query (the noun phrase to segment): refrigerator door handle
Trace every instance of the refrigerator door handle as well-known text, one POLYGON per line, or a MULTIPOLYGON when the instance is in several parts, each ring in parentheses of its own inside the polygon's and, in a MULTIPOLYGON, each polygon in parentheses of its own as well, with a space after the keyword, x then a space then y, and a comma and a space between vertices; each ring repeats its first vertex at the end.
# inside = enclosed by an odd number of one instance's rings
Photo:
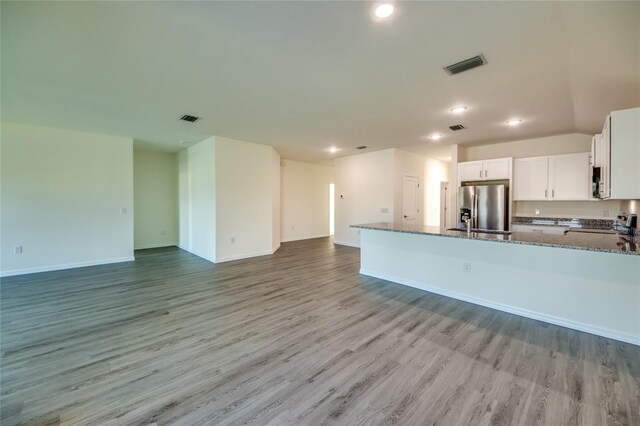
POLYGON ((474 193, 473 200, 472 221, 472 227, 476 229, 478 228, 478 195, 474 193))

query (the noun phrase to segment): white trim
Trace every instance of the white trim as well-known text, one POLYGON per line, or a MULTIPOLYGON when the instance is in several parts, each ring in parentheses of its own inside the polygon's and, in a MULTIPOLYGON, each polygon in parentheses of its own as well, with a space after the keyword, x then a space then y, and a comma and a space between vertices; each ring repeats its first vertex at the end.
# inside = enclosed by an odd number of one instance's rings
POLYGON ((334 244, 338 245, 342 245, 351 247, 360 248, 360 245, 358 244, 350 243, 348 242, 338 241, 334 239, 334 244))
POLYGON ((327 234, 322 234, 320 235, 316 235, 299 237, 288 239, 282 239, 282 242, 288 242, 304 240, 310 239, 321 238, 329 237, 331 235, 327 234))
POLYGON ((141 250, 155 248, 178 246, 178 244, 176 243, 153 243, 149 244, 145 244, 137 246, 134 246, 134 250, 141 250))
POLYGON ((271 255, 272 254, 274 254, 281 246, 280 242, 279 244, 278 242, 276 245, 272 247, 271 255))
POLYGON ((132 261, 135 260, 134 256, 128 256, 119 258, 105 259, 93 261, 81 262, 65 264, 54 265, 42 267, 29 268, 5 271, 0 272, 0 277, 5 277, 28 274, 61 270, 80 268, 84 267, 116 263, 132 261))
POLYGON ((541 313, 508 305, 493 302, 485 299, 473 297, 427 285, 420 282, 360 269, 361 274, 415 288, 459 300, 517 315, 592 334, 617 340, 636 345, 640 345, 640 338, 637 336, 619 333, 605 328, 595 327, 591 325, 541 313))
POLYGON ((183 249, 185 250, 192 254, 193 254, 201 258, 210 262, 215 263, 215 261, 214 259, 201 254, 195 251, 194 251, 187 249, 183 249))
POLYGON ((268 250, 265 251, 252 253, 233 256, 224 257, 220 258, 216 258, 215 263, 220 263, 237 260, 255 257, 268 255, 272 255, 274 251, 268 250))

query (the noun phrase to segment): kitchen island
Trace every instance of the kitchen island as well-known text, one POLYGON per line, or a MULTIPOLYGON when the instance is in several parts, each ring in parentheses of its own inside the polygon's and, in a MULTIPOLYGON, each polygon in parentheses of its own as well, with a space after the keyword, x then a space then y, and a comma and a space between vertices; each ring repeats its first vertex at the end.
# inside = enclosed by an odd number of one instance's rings
POLYGON ((352 225, 360 230, 361 244, 361 273, 416 288, 535 319, 635 344, 640 345, 640 249, 633 239, 626 239, 610 234, 570 233, 563 235, 520 233, 502 234, 455 231, 432 227, 386 223, 352 225))

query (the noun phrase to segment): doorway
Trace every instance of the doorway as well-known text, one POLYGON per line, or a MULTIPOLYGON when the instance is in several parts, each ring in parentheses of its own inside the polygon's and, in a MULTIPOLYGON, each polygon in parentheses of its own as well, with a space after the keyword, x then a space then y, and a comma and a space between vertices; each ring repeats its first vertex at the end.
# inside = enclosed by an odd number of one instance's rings
POLYGON ((419 209, 418 205, 419 201, 419 180, 417 177, 405 175, 403 179, 403 224, 419 224, 418 217, 419 209))
POLYGON ((446 230, 447 226, 448 220, 448 211, 449 213, 448 204, 448 182, 441 182, 440 187, 440 227, 446 230))
POLYGON ((329 186, 329 235, 333 237, 335 230, 335 192, 335 184, 331 183, 329 186))

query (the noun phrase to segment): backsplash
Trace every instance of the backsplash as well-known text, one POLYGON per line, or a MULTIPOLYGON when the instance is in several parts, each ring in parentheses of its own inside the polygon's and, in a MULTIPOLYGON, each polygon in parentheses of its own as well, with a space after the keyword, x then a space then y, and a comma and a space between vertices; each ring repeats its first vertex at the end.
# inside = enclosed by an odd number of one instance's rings
POLYGON ((614 219, 593 219, 571 218, 556 218, 537 216, 517 216, 512 218, 512 225, 535 225, 560 226, 574 228, 601 229, 612 229, 615 221, 614 219))
POLYGON ((625 207, 636 207, 634 206, 626 206, 628 202, 617 200, 602 200, 598 201, 515 201, 513 204, 513 216, 538 216, 548 218, 567 218, 600 219, 615 219, 617 215, 620 211, 625 211, 625 207))

